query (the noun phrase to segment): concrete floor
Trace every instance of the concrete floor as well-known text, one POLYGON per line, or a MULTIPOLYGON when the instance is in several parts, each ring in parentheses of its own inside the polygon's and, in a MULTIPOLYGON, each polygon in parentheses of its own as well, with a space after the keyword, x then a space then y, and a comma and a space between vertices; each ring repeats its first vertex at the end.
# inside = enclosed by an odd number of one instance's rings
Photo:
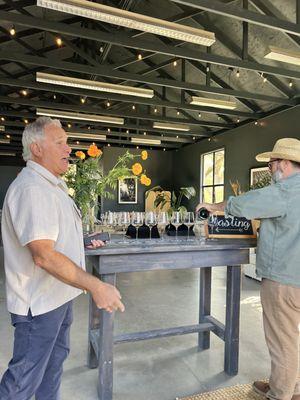
MULTIPOLYGON (((244 277, 242 284, 240 360, 239 374, 235 377, 229 377, 223 371, 223 342, 212 334, 211 349, 198 353, 196 348, 197 338, 196 334, 140 342, 115 345, 114 374, 114 400, 172 400, 179 397, 241 383, 249 383, 256 379, 267 377, 269 372, 269 359, 263 336, 261 308, 259 298, 259 283, 244 277)), ((126 309, 126 313, 117 315, 116 332, 128 332, 197 323, 199 274, 199 270, 179 271, 158 271, 138 273, 119 274, 118 286, 122 294, 126 309)), ((88 296, 82 295, 74 303, 74 320, 71 339, 71 353, 65 364, 62 386, 62 400, 97 400, 97 370, 89 370, 86 366, 87 336, 88 296)), ((0 377, 3 373, 11 356, 13 333, 5 306, 3 268, 0 269, 0 377)), ((220 268, 213 273, 213 315, 224 322, 225 298, 225 268, 220 268)))

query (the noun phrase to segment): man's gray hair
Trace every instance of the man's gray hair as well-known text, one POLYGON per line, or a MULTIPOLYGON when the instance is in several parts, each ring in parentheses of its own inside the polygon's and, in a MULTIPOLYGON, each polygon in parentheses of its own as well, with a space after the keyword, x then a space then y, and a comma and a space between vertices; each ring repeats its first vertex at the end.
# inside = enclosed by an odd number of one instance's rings
POLYGON ((25 127, 22 137, 23 153, 23 157, 24 161, 28 161, 28 160, 32 159, 32 155, 30 147, 31 144, 37 142, 44 140, 45 136, 45 132, 44 130, 46 126, 52 124, 61 127, 61 124, 59 120, 48 117, 43 117, 43 116, 36 119, 36 120, 25 127))

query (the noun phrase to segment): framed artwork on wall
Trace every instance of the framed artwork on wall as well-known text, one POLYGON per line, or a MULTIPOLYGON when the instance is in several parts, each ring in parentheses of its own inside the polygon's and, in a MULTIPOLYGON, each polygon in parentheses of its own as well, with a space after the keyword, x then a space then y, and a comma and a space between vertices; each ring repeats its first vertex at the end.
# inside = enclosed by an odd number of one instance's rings
POLYGON ((271 177, 269 169, 267 165, 266 167, 262 167, 252 168, 250 170, 250 187, 255 186, 253 187, 260 186, 259 183, 260 182, 271 183, 271 177))
POLYGON ((118 184, 118 204, 137 204, 137 178, 135 177, 126 177, 122 179, 119 179, 118 184))

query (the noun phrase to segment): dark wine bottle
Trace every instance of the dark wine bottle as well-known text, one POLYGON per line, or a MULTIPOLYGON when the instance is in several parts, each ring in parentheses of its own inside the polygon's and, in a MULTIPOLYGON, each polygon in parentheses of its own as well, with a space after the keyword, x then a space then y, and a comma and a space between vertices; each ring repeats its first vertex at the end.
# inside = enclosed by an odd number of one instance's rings
POLYGON ((205 207, 203 207, 199 209, 198 214, 199 219, 204 220, 206 220, 209 216, 210 213, 209 212, 205 207))

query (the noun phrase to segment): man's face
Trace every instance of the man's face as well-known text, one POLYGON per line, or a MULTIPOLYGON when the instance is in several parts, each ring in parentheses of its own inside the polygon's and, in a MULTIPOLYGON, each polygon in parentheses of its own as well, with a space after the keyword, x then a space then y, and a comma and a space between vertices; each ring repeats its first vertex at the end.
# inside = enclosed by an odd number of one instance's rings
POLYGON ((283 172, 280 164, 282 160, 280 159, 271 159, 269 163, 268 163, 272 179, 274 183, 278 182, 279 181, 283 178, 283 172))
POLYGON ((48 170, 57 177, 63 174, 67 171, 69 163, 68 160, 71 150, 67 143, 67 136, 65 132, 62 128, 57 126, 53 124, 48 124, 44 129, 45 137, 44 135, 44 140, 34 144, 36 146, 34 154, 34 161, 36 161, 48 170))

